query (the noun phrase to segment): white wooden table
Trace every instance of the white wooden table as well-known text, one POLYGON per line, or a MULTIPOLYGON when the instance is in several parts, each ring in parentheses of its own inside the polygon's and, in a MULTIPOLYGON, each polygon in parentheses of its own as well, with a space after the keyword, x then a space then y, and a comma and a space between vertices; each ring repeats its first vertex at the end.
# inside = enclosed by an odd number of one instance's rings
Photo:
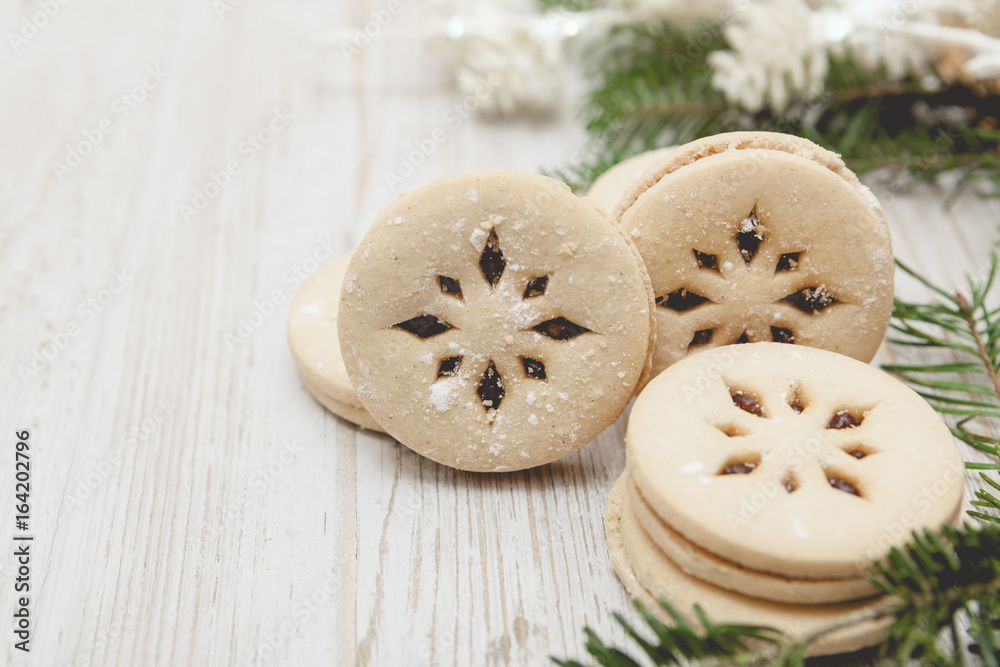
MULTIPOLYGON (((581 626, 589 624, 610 640, 625 641, 610 613, 630 606, 608 563, 602 525, 606 494, 624 464, 622 420, 577 454, 540 469, 508 475, 465 474, 437 466, 384 437, 361 431, 325 412, 304 390, 284 342, 287 307, 299 281, 329 255, 352 248, 380 208, 401 192, 458 172, 487 168, 535 169, 566 164, 586 141, 569 108, 551 120, 448 123, 445 114, 460 100, 440 59, 419 43, 382 37, 349 62, 337 47, 318 47, 309 37, 322 29, 362 26, 381 3, 298 0, 76 0, 63 5, 52 1, 40 30, 25 28, 45 3, 11 2, 0 5, 5 42, 0 51, 0 348, 0 441, 2 449, 0 540, 9 554, 14 534, 31 534, 31 653, 13 650, 16 564, 11 555, 0 558, 0 610, 5 618, 0 663, 19 665, 544 665, 549 655, 583 657, 581 626), (30 430, 31 515, 29 532, 14 531, 14 433, 30 430), (385 176, 437 129, 446 137, 401 186, 391 187, 385 176)), ((898 255, 939 280, 957 284, 967 270, 979 271, 998 234, 1000 204, 964 197, 951 211, 941 208, 944 190, 929 187, 886 202, 898 255)), ((420 19, 410 6, 392 21, 401 26, 420 19)), ((924 294, 913 282, 900 282, 902 294, 924 294)))

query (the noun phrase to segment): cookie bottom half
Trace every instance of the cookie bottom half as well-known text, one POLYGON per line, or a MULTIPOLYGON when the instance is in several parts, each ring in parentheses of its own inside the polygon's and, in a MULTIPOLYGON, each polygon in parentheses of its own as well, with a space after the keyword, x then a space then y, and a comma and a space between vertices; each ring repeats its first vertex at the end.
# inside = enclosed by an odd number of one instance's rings
POLYGON ((696 603, 714 622, 770 626, 792 637, 804 637, 824 628, 846 623, 850 624, 816 638, 809 647, 807 655, 814 656, 852 652, 881 643, 890 622, 888 618, 873 620, 869 617, 878 604, 878 599, 858 604, 796 605, 764 601, 720 588, 687 575, 662 552, 639 525, 629 503, 627 475, 623 475, 616 483, 609 498, 606 519, 606 530, 612 565, 629 594, 661 621, 669 624, 673 622, 655 600, 664 599, 688 616, 696 603), (857 617, 858 623, 849 623, 857 617))
POLYGON ((306 387, 315 399, 328 410, 338 416, 363 428, 381 433, 386 433, 364 408, 355 406, 336 399, 326 394, 304 379, 303 381, 306 387))
POLYGON ((655 513, 642 496, 641 492, 630 479, 627 483, 628 505, 636 520, 637 525, 664 554, 687 574, 703 581, 710 581, 722 588, 764 600, 806 605, 853 601, 875 596, 878 592, 867 577, 817 579, 789 578, 754 570, 729 561, 693 543, 680 534, 655 513))

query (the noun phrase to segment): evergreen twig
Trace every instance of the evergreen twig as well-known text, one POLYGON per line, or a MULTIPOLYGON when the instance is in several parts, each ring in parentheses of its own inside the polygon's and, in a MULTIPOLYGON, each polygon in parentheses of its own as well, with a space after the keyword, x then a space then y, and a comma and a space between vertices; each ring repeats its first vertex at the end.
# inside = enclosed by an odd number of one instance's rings
POLYGON ((923 284, 935 294, 936 300, 929 303, 912 303, 896 298, 891 329, 897 333, 889 341, 899 345, 948 351, 956 358, 940 363, 892 364, 883 367, 915 387, 919 394, 944 415, 956 416, 960 419, 951 429, 955 436, 973 448, 995 458, 992 462, 965 462, 968 469, 977 470, 986 487, 977 491, 970 515, 982 521, 1000 523, 1000 480, 989 475, 987 471, 1000 471, 1000 439, 972 429, 974 423, 1000 419, 1000 309, 987 304, 997 277, 998 266, 995 254, 984 279, 968 277, 968 293, 952 293, 936 285, 904 263, 896 260, 900 269, 923 284))
MULTIPOLYGON (((798 99, 780 114, 768 108, 753 113, 731 107, 711 83, 713 70, 706 60, 710 52, 728 47, 719 27, 706 26, 694 34, 669 23, 616 28, 581 49, 580 59, 591 86, 582 103, 582 119, 589 133, 604 149, 553 174, 577 189, 587 188, 595 178, 625 157, 650 149, 728 131, 747 130, 777 131, 800 135, 841 154, 848 166, 860 174, 877 171, 893 177, 894 187, 903 189, 950 171, 960 174, 957 191, 978 181, 987 184, 980 194, 1000 197, 1000 130, 996 129, 1000 108, 1000 98, 957 83, 938 89, 927 89, 924 79, 913 75, 901 81, 890 80, 883 72, 869 72, 847 57, 832 57, 824 91, 808 99, 798 99)), ((550 9, 560 6, 571 11, 584 11, 595 4, 581 0, 545 0, 542 5, 550 9)))
MULTIPOLYGON (((820 629, 803 638, 788 637, 769 627, 714 624, 697 605, 693 611, 701 629, 696 629, 665 599, 659 603, 674 622, 668 626, 655 619, 640 603, 635 604, 648 631, 645 636, 618 613, 613 616, 653 665, 662 666, 688 664, 711 665, 745 665, 749 667, 802 667, 808 646, 815 640, 855 623, 892 619, 879 655, 889 664, 904 664, 913 660, 944 667, 962 667, 967 651, 978 654, 984 664, 996 667, 1000 662, 1000 525, 988 524, 978 527, 969 524, 959 527, 946 526, 940 536, 928 530, 913 534, 911 541, 901 549, 893 548, 871 580, 885 595, 881 602, 850 620, 820 629), (962 628, 967 628, 973 643, 963 647, 962 628)), ((639 667, 642 663, 624 650, 608 645, 588 626, 585 649, 601 667, 639 667)), ((584 667, 580 662, 553 658, 560 667, 584 667)))

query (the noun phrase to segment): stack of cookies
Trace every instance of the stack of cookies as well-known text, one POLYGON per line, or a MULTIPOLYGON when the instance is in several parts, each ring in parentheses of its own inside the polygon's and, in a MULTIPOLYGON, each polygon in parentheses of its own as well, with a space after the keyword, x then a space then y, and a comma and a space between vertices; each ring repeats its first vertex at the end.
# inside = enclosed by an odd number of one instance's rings
MULTIPOLYGON (((583 199, 553 179, 524 172, 488 171, 452 177, 404 195, 382 211, 356 251, 320 270, 305 284, 291 306, 289 342, 309 393, 334 413, 367 428, 383 431, 419 454, 462 471, 501 472, 536 467, 575 452, 620 417, 637 394, 627 428, 628 465, 609 499, 607 525, 613 564, 631 594, 656 612, 655 598, 665 598, 684 611, 699 603, 715 621, 771 625, 798 636, 851 619, 871 606, 870 564, 921 527, 935 529, 958 515, 963 478, 961 458, 949 431, 931 408, 909 389, 869 365, 884 336, 892 308, 894 266, 888 227, 878 201, 836 155, 804 139, 773 133, 731 133, 639 156, 606 173, 583 199)), ((852 624, 813 643, 812 654, 851 650, 878 642, 885 625, 852 624)))
MULTIPOLYGON (((627 428, 627 467, 610 496, 606 520, 613 565, 632 595, 663 615, 653 599, 667 599, 684 611, 699 603, 714 621, 772 626, 797 637, 841 623, 870 608, 875 591, 867 578, 875 560, 908 538, 912 530, 936 529, 959 516, 965 467, 950 432, 932 408, 908 387, 870 365, 822 350, 765 343, 719 348, 674 364, 650 383, 634 404, 627 428)), ((854 624, 819 638, 810 650, 813 655, 849 651, 880 642, 885 623, 854 624)))

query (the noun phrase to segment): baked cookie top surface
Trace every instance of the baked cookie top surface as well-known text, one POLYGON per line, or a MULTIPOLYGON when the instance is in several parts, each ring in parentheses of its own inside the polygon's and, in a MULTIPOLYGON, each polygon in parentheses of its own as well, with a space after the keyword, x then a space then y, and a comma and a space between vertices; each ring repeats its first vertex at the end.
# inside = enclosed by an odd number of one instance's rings
POLYGON ((668 154, 646 168, 631 184, 620 199, 614 210, 615 218, 621 218, 625 211, 635 203, 642 194, 666 175, 706 157, 725 152, 750 149, 771 150, 793 154, 821 165, 852 186, 860 186, 859 191, 872 207, 881 210, 878 200, 866 187, 862 186, 856 175, 848 168, 839 155, 816 144, 808 139, 783 133, 756 131, 744 131, 717 134, 692 141, 671 149, 668 154))
POLYGON ((855 577, 893 546, 903 543, 913 529, 936 528, 953 517, 961 501, 965 466, 947 426, 929 405, 905 385, 869 365, 827 351, 770 343, 728 346, 686 358, 650 382, 633 405, 627 429, 628 471, 652 511, 689 541, 736 564, 785 576, 810 578, 855 577))
POLYGON ((651 288, 639 256, 608 216, 555 180, 533 174, 496 171, 468 174, 444 180, 403 196, 381 213, 353 257, 342 292, 340 330, 346 368, 363 404, 385 430, 412 449, 439 462, 465 470, 488 471, 518 470, 560 458, 584 445, 615 420, 648 370, 654 329, 651 288))
POLYGON ((640 250, 651 277, 657 301, 658 341, 654 359, 654 375, 688 354, 736 342, 775 341, 828 349, 866 361, 872 359, 886 331, 892 307, 894 267, 888 227, 877 201, 836 156, 804 140, 763 133, 735 133, 680 147, 643 175, 621 203, 622 225, 640 250))

